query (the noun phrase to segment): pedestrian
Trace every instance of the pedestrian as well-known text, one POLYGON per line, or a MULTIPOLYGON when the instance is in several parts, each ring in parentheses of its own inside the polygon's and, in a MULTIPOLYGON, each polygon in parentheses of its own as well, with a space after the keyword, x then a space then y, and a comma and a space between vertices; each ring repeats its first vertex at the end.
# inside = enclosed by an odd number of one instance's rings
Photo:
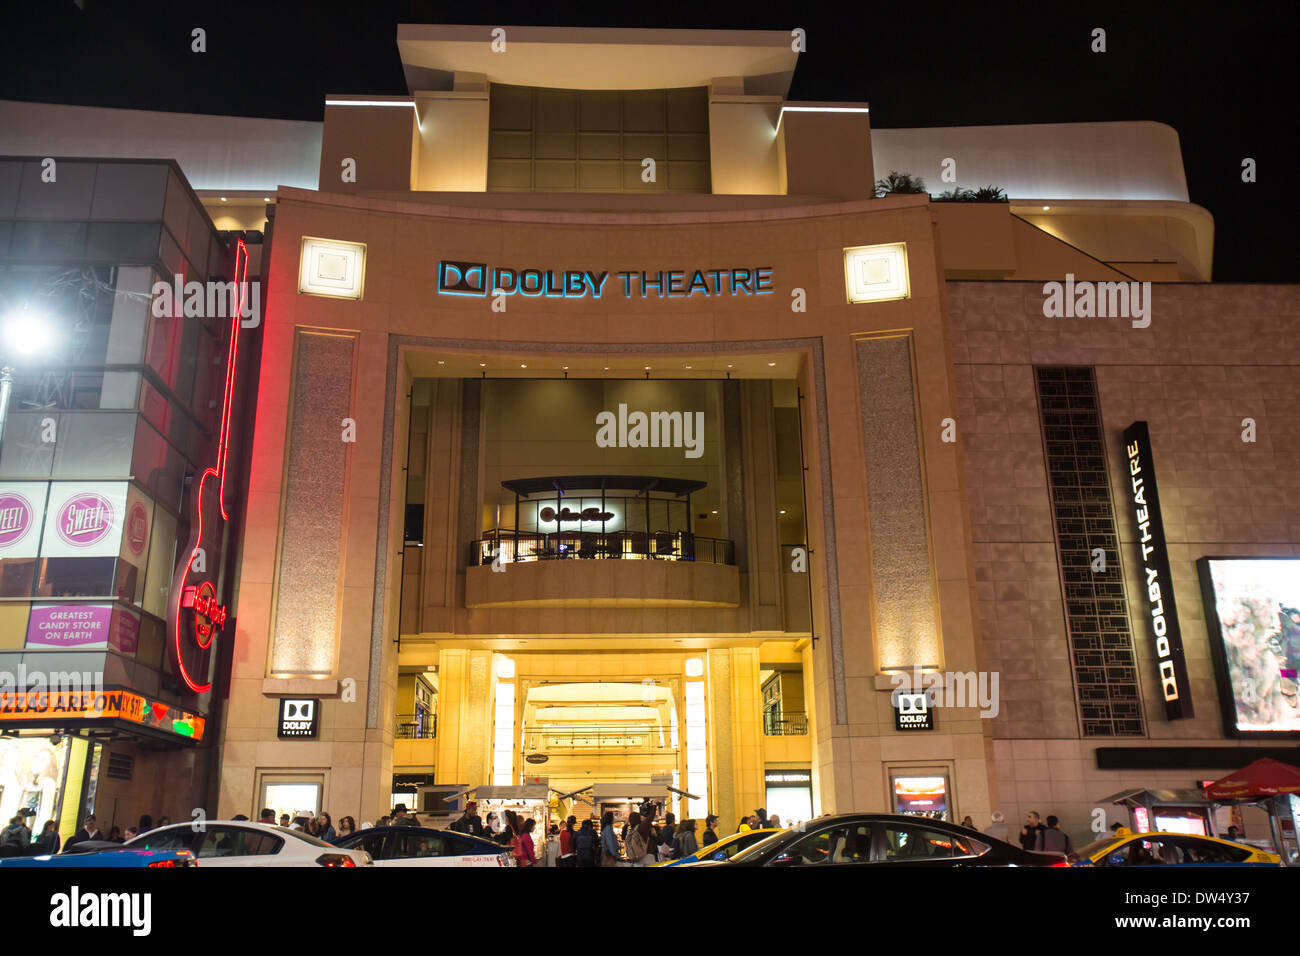
POLYGON ((753 828, 756 829, 766 829, 770 826, 767 821, 767 813, 765 808, 758 808, 755 813, 756 821, 753 828))
POLYGON ((97 826, 95 817, 92 813, 84 819, 82 828, 75 832, 73 836, 68 840, 64 849, 66 850, 79 843, 84 841, 101 839, 101 834, 97 826))
POLYGON ((598 865, 600 842, 591 819, 585 819, 574 837, 575 867, 590 867, 598 865))
POLYGON ((676 828, 676 819, 673 813, 669 812, 664 815, 664 824, 661 830, 661 845, 667 845, 670 849, 674 845, 676 828))
POLYGON ((973 819, 970 815, 966 815, 961 822, 961 826, 972 830, 976 829, 973 819))
POLYGON ((1232 842, 1239 842, 1240 836, 1239 838, 1238 828, 1234 825, 1230 825, 1228 829, 1226 839, 1232 842))
POLYGON ((688 819, 683 821, 677 832, 674 859, 682 859, 690 856, 698 852, 700 848, 696 835, 697 822, 693 819, 688 819))
POLYGON ((1004 842, 1009 842, 1010 836, 1009 827, 1005 820, 1005 816, 1002 811, 994 811, 991 816, 992 823, 983 831, 988 835, 1004 842))
POLYGON ((1047 818, 1047 826, 1039 832, 1036 849, 1041 851, 1068 854, 1072 852, 1072 846, 1069 836, 1058 827, 1058 818, 1050 814, 1047 818))
POLYGON ((313 834, 316 838, 332 844, 336 836, 336 832, 332 824, 332 820, 329 814, 325 812, 320 812, 315 819, 315 831, 313 834))
POLYGON ((124 842, 120 827, 114 825, 110 830, 107 839, 111 842, 119 843, 120 844, 124 842))
POLYGON ((461 816, 449 826, 450 830, 468 835, 480 837, 484 835, 485 831, 482 823, 477 813, 477 804, 473 801, 468 801, 461 816))
POLYGON ((405 803, 399 803, 393 808, 394 812, 389 824, 391 826, 418 826, 418 821, 408 813, 405 803))
POLYGON ((60 847, 60 839, 55 822, 52 818, 46 822, 40 834, 33 842, 38 849, 37 855, 49 855, 58 854, 60 847))
POLYGON ((287 813, 281 813, 279 820, 279 826, 286 829, 290 827, 292 821, 290 815, 287 813))
POLYGON ((144 813, 140 818, 137 828, 138 832, 141 834, 145 833, 155 828, 152 816, 144 813))
POLYGON ((706 829, 701 840, 701 844, 706 847, 718 842, 717 826, 720 819, 715 815, 710 815, 706 817, 706 829))
POLYGON ((536 826, 536 822, 533 818, 529 818, 523 822, 520 833, 517 839, 517 846, 516 861, 518 866, 525 867, 534 867, 538 865, 538 860, 535 854, 535 848, 532 835, 536 826))
POLYGON ((123 834, 124 838, 123 842, 127 843, 139 836, 139 831, 137 827, 127 827, 123 834))
POLYGON ((782 829, 782 827, 779 816, 774 814, 768 819, 768 827, 772 829, 782 829))
POLYGON ((750 832, 752 828, 749 823, 749 818, 742 818, 736 833, 741 833, 750 832))
POLYGON ((577 854, 575 844, 575 832, 574 828, 577 821, 575 816, 570 815, 566 820, 564 828, 560 831, 558 840, 559 852, 556 866, 566 868, 574 868, 577 864, 577 854))
POLYGON ((1039 813, 1035 811, 1027 813, 1026 822, 1019 833, 1019 840, 1023 848, 1027 850, 1036 850, 1040 831, 1044 829, 1039 813))
POLYGON ((601 840, 601 866, 617 866, 621 861, 621 855, 618 840, 618 834, 614 825, 614 811, 606 811, 602 817, 601 840))
POLYGON ((233 816, 231 820, 238 821, 248 821, 249 819, 247 815, 241 813, 233 816))
POLYGON ((543 855, 543 866, 551 868, 557 867, 561 848, 560 843, 560 830, 557 824, 551 824, 543 855))
POLYGON ((276 820, 274 810, 267 808, 261 811, 259 818, 259 823, 265 825, 272 826, 276 826, 276 820))
POLYGON ((495 839, 500 833, 503 826, 499 815, 494 811, 488 813, 486 827, 489 832, 488 839, 495 839))
POLYGON ((159 828, 170 825, 171 822, 169 817, 166 815, 162 815, 159 819, 157 823, 151 828, 159 828))
MULTIPOLYGON (((378 818, 374 825, 376 827, 383 827, 385 828, 390 826, 390 818, 386 815, 378 818)), ((363 829, 367 829, 370 828, 370 824, 363 824, 363 829)))
POLYGON ((354 818, 351 815, 342 817, 334 839, 329 842, 337 843, 356 832, 356 826, 354 818))

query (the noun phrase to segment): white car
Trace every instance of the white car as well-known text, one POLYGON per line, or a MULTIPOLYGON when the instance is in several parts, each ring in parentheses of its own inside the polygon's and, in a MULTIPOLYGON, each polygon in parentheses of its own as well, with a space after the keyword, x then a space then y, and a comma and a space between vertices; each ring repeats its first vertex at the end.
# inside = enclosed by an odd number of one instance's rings
POLYGON ((516 863, 510 849, 487 840, 457 832, 419 827, 398 826, 371 828, 359 831, 340 840, 340 846, 366 852, 378 867, 514 867, 516 863))
POLYGON ((139 849, 189 849, 197 859, 201 868, 218 867, 288 867, 307 866, 352 867, 373 865, 370 855, 363 850, 336 847, 300 831, 247 821, 198 821, 171 825, 149 831, 127 842, 124 846, 139 849))

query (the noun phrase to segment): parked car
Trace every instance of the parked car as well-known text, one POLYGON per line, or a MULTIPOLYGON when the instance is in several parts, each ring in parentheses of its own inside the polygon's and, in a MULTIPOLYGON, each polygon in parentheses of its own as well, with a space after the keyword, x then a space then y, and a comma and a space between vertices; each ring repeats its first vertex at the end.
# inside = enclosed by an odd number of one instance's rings
POLYGON ((1003 866, 1068 866, 1064 854, 1033 852, 958 825, 929 818, 899 814, 850 814, 824 816, 795 829, 783 830, 737 853, 725 862, 701 861, 686 866, 832 866, 913 867, 946 866, 968 867, 1003 866))
POLYGON ((248 821, 206 821, 197 833, 192 823, 179 823, 151 830, 123 844, 126 848, 160 850, 190 850, 203 867, 298 866, 354 867, 371 865, 371 859, 364 851, 334 846, 302 832, 248 821))
POLYGON ((1070 855, 1071 865, 1125 867, 1173 865, 1206 867, 1243 866, 1282 866, 1282 860, 1278 854, 1213 837, 1169 832, 1137 833, 1126 832, 1121 835, 1112 835, 1082 847, 1070 855))
POLYGON ((6 869, 21 868, 128 868, 147 867, 192 867, 197 865, 193 853, 187 849, 130 849, 118 844, 111 844, 110 848, 97 848, 83 851, 79 850, 80 844, 76 844, 73 849, 78 852, 52 855, 25 856, 0 859, 0 868, 6 869))
POLYGON ((651 864, 655 867, 673 867, 704 860, 720 862, 727 860, 737 853, 774 834, 782 832, 781 828, 766 828, 729 835, 706 847, 701 847, 697 852, 678 859, 651 864))
POLYGON ((377 866, 440 866, 496 867, 516 865, 510 849, 484 839, 456 832, 423 827, 375 827, 360 831, 339 841, 338 846, 366 851, 377 866))

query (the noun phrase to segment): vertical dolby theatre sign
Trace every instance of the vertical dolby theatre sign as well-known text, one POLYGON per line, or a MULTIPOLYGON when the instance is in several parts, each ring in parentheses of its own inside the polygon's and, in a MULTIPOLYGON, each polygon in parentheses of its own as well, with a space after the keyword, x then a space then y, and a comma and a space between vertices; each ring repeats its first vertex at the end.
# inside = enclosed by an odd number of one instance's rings
POLYGON ((1168 720, 1194 717, 1170 570, 1168 551, 1153 463, 1147 423, 1140 420, 1130 425, 1123 434, 1129 478, 1129 497, 1138 533, 1142 585, 1145 589, 1150 626, 1154 637, 1161 686, 1168 720))

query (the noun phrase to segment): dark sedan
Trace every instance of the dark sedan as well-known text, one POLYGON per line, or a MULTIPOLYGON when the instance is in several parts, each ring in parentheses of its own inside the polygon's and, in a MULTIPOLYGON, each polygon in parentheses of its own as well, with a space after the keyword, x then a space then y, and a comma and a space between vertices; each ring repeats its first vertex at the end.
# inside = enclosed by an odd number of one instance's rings
POLYGON ((378 827, 362 830, 337 841, 339 847, 365 850, 372 857, 375 866, 428 866, 511 867, 516 865, 510 849, 480 838, 455 832, 427 828, 400 826, 396 827, 378 827))
POLYGON ((785 830, 741 852, 724 863, 702 862, 686 866, 830 866, 925 867, 929 866, 986 867, 1067 866, 1064 854, 1031 852, 970 829, 939 820, 900 814, 851 814, 820 817, 796 829, 785 830))

